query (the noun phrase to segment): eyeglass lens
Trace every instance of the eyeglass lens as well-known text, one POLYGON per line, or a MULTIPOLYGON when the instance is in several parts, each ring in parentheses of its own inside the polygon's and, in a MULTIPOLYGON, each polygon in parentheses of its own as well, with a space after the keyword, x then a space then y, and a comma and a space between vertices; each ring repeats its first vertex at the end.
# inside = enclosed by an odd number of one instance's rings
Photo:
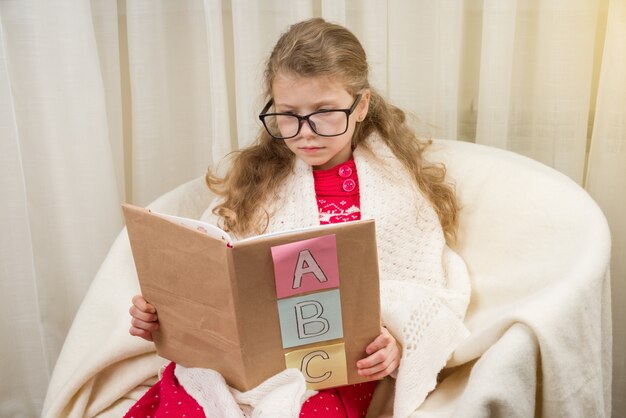
MULTIPOLYGON (((311 114, 308 118, 309 125, 313 131, 319 135, 328 136, 334 136, 343 134, 346 131, 348 123, 348 116, 345 111, 337 110, 339 111, 330 111, 311 114)), ((282 138, 287 138, 296 136, 300 128, 300 119, 294 115, 282 115, 269 115, 265 117, 265 123, 270 134, 275 137, 282 138)))

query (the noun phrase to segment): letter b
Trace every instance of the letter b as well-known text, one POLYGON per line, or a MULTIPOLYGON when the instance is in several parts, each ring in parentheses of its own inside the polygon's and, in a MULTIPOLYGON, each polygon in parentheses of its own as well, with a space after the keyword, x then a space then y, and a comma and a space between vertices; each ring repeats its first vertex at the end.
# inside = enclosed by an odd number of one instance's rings
POLYGON ((341 310, 341 301, 339 288, 331 290, 277 300, 283 348, 287 348, 306 344, 343 338, 343 328, 341 310))
POLYGON ((320 336, 326 333, 330 329, 329 321, 325 318, 321 316, 323 312, 323 306, 319 301, 312 300, 296 303, 294 307, 296 317, 296 321, 298 332, 298 336, 300 339, 320 336), (309 315, 305 315, 305 309, 310 311, 313 307, 314 313, 309 315))

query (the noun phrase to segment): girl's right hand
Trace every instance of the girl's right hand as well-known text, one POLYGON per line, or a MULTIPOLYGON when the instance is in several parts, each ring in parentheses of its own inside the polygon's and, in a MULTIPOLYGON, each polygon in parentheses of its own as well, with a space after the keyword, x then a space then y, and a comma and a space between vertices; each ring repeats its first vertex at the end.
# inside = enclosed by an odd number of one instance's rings
POLYGON ((159 325, 156 309, 144 299, 142 295, 135 295, 132 299, 132 305, 129 311, 132 318, 131 321, 131 327, 129 331, 131 335, 140 337, 148 341, 153 341, 152 332, 158 329, 159 325))

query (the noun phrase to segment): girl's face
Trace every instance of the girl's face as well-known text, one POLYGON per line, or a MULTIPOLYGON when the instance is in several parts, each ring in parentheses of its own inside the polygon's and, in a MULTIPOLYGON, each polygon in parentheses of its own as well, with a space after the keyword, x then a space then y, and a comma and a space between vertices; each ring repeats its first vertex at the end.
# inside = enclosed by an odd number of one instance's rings
MULTIPOLYGON (((347 91, 343 85, 332 78, 324 77, 303 77, 295 75, 278 74, 274 80, 272 87, 274 103, 274 112, 283 113, 291 113, 303 116, 320 110, 343 109, 349 109, 356 99, 347 91)), ((356 125, 357 120, 363 120, 368 110, 370 91, 364 91, 356 108, 349 118, 347 131, 339 136, 327 137, 318 135, 313 131, 308 123, 303 122, 300 131, 296 137, 285 140, 286 146, 299 158, 304 161, 315 169, 326 169, 349 160, 352 156, 351 141, 356 125)), ((339 130, 344 130, 342 125, 339 130)))

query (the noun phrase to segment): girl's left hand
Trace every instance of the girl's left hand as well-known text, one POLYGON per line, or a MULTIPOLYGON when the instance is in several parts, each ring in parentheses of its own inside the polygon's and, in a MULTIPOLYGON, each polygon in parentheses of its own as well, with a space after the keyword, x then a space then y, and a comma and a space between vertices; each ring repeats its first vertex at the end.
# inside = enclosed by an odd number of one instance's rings
POLYGON ((373 380, 382 378, 390 374, 398 368, 400 361, 401 354, 399 345, 396 340, 384 326, 379 336, 372 342, 366 348, 367 357, 357 362, 358 374, 362 376, 367 376, 373 380))

